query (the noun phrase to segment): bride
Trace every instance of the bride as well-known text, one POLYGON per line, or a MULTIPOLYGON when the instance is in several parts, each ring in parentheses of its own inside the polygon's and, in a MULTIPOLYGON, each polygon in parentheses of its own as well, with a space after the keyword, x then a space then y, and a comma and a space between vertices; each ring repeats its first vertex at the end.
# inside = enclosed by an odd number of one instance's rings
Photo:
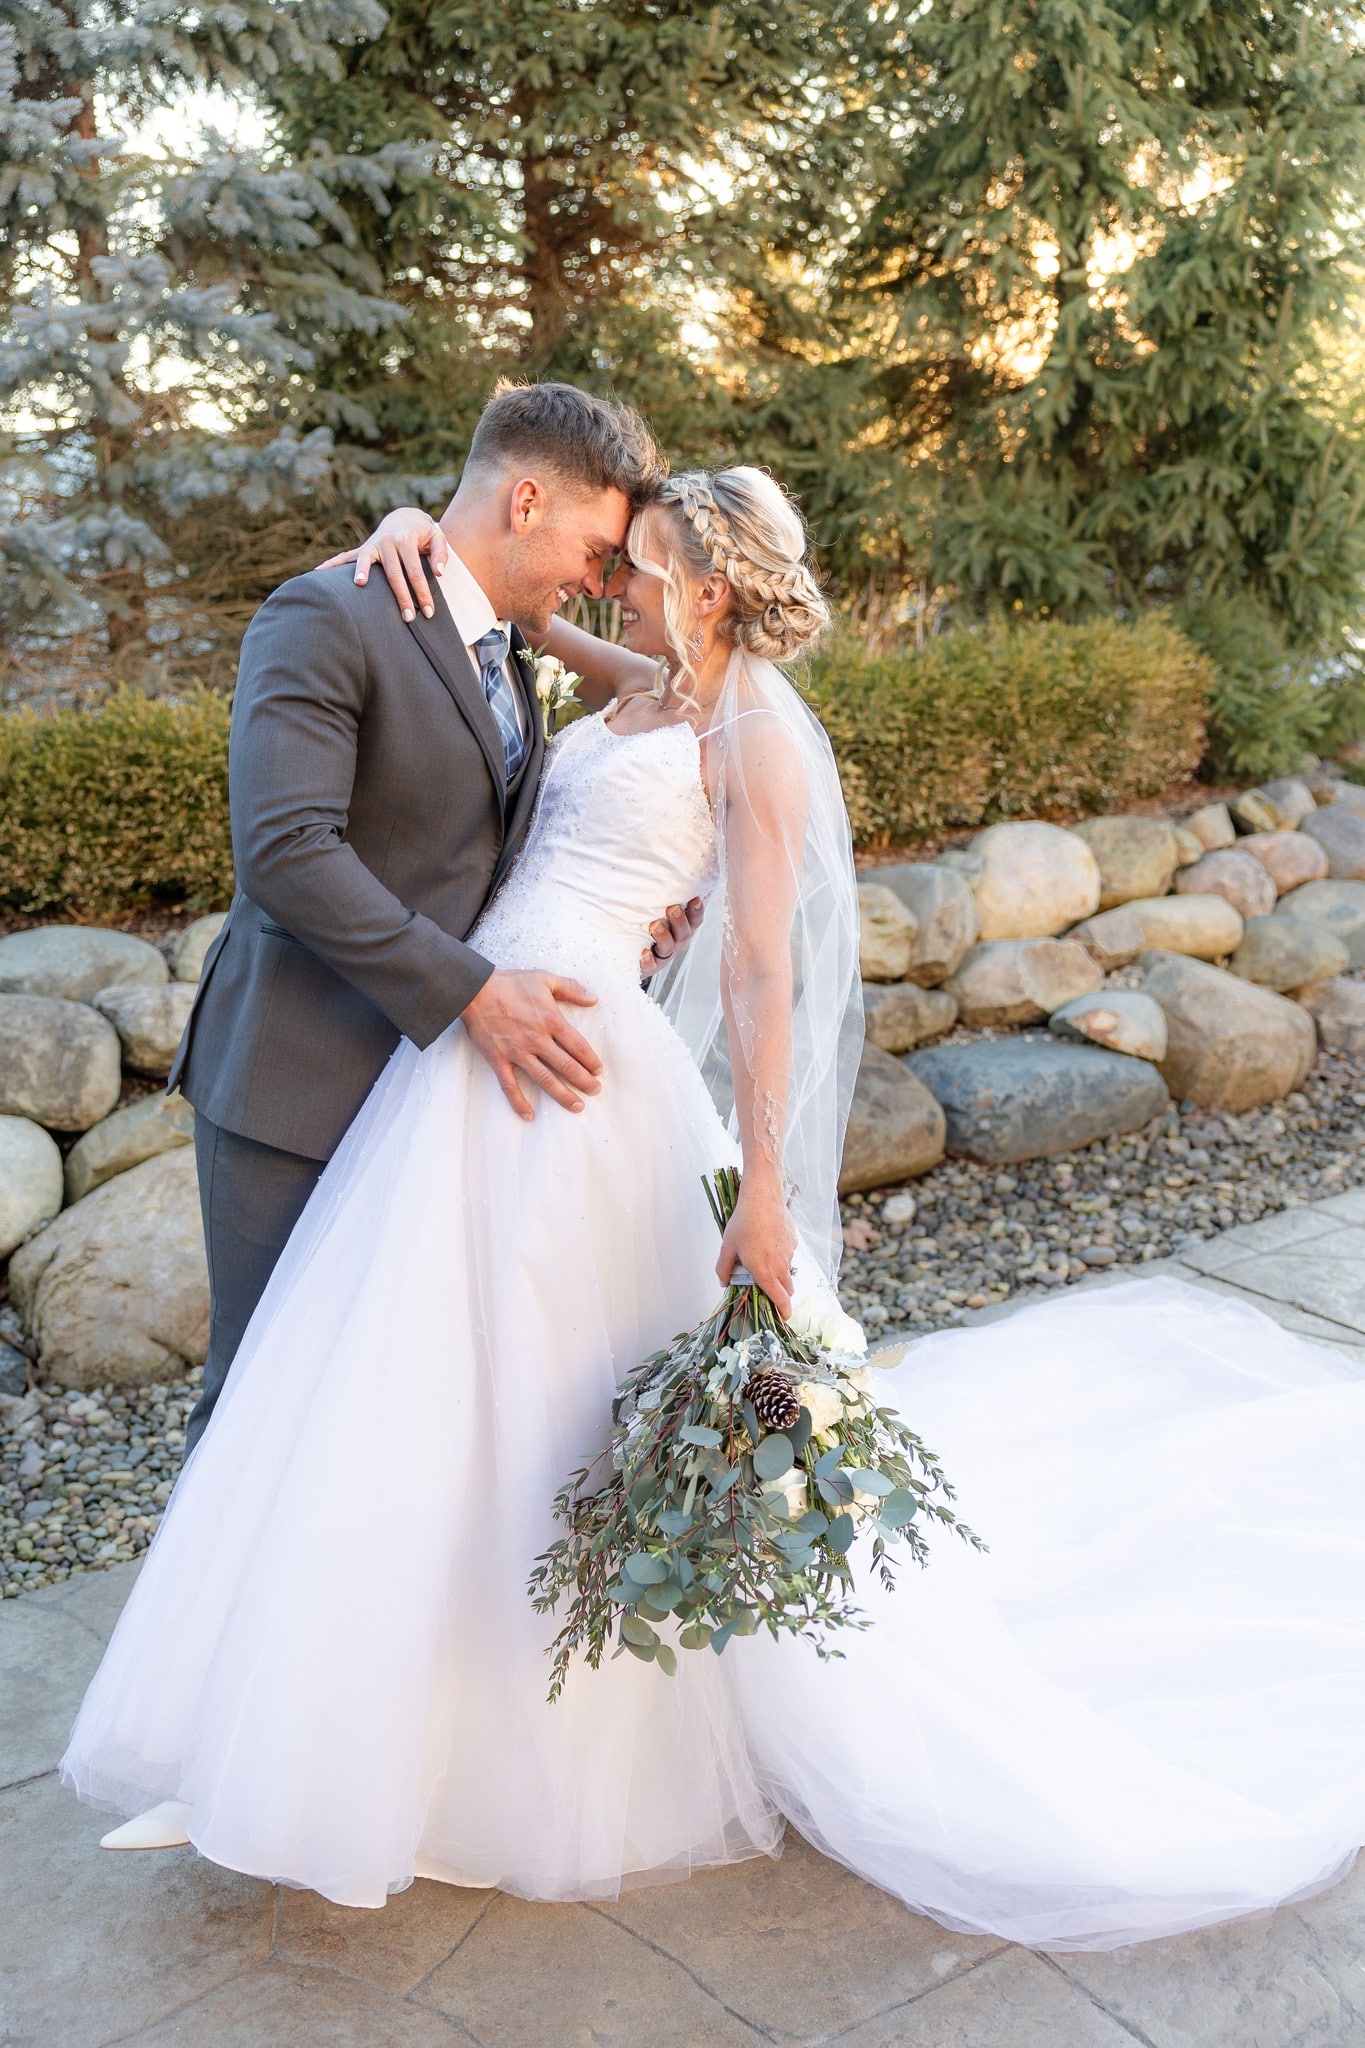
POLYGON ((1054 1949, 1114 1946, 1262 1910, 1335 1882, 1365 1837, 1365 1388, 1341 1381, 1332 1358, 1246 1308, 1167 1281, 1126 1284, 925 1341, 886 1376, 886 1392, 941 1455, 988 1555, 940 1541, 929 1569, 886 1594, 853 1557, 869 1627, 828 1664, 789 1638, 682 1655, 674 1681, 629 1657, 574 1672, 558 1705, 546 1704, 548 1627, 525 1593, 562 1479, 601 1448, 619 1376, 704 1313, 741 1254, 780 1304, 832 1309, 838 1156, 858 1045, 856 897, 847 825, 827 741, 779 670, 826 622, 797 514, 768 477, 740 469, 675 477, 632 526, 617 580, 627 645, 616 649, 556 621, 550 649, 617 698, 555 740, 526 850, 473 937, 498 966, 559 968, 591 981, 604 1087, 582 1116, 518 1117, 457 1024, 423 1052, 402 1043, 319 1184, 257 1311, 206 1436, 193 1453, 75 1726, 61 1776, 86 1802, 130 1814, 165 1801, 203 1856, 355 1906, 378 1906, 418 1875, 547 1900, 593 1898, 779 1850, 787 1819, 826 1854, 948 1925, 1054 1949), (639 989, 640 940, 656 904, 708 895, 708 916, 660 1004, 639 989), (744 1197, 719 1254, 700 1177, 742 1159, 744 1197))

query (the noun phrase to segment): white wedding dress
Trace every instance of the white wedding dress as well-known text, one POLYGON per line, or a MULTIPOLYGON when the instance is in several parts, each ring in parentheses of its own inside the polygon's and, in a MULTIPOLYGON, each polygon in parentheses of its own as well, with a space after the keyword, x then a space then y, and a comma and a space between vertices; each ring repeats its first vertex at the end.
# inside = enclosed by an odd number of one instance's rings
POLYGON ((636 980, 648 919, 711 881, 715 842, 690 727, 625 736, 592 718, 555 742, 527 850, 476 935, 499 965, 561 968, 595 989, 598 1007, 576 1015, 603 1055, 603 1091, 576 1117, 547 1104, 522 1124, 457 1025, 424 1052, 402 1044, 322 1180, 259 1308, 210 1428, 188 1465, 76 1724, 61 1775, 85 1801, 131 1814, 168 1798, 189 1804, 191 1839, 214 1862, 369 1907, 423 1874, 549 1900, 597 1897, 779 1849, 785 1817, 828 1854, 946 1924, 1055 1948, 1111 1946, 1263 1909, 1340 1877, 1365 1831, 1365 1387, 1340 1379, 1335 1360, 1244 1308, 1159 1280, 1051 1302, 993 1328, 929 1339, 886 1377, 887 1394, 941 1455, 988 1556, 940 1535, 928 1571, 905 1570, 893 1595, 857 1574, 871 1629, 843 1634, 841 1662, 765 1637, 681 1657, 674 1681, 627 1656, 573 1672, 560 1704, 546 1704, 548 1624, 525 1594, 531 1562, 552 1538, 551 1497, 603 1444, 619 1375, 714 1306, 716 1239, 700 1177, 736 1154, 684 1045, 636 980))

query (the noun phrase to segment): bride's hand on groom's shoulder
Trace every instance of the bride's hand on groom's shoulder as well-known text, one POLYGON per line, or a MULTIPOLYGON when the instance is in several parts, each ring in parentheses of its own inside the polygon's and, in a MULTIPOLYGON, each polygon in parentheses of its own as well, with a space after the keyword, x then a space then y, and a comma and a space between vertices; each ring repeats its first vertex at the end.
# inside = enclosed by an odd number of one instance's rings
POLYGON ((319 570, 355 564, 354 583, 363 586, 368 582, 370 570, 379 563, 406 622, 413 621, 416 605, 428 619, 434 615, 434 601, 423 567, 423 555, 429 556, 432 571, 440 574, 450 548, 438 522, 419 508, 404 507, 388 513, 374 532, 361 546, 336 554, 318 565, 319 570))

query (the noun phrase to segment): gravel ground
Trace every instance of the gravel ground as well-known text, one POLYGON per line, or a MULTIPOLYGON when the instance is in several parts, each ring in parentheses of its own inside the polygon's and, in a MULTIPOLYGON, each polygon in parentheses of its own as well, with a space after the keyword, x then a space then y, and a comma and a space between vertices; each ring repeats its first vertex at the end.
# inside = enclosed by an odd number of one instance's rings
POLYGON ((1019 1290, 1067 1285, 1106 1265, 1139 1266, 1222 1230, 1365 1183, 1365 1069, 1359 1061, 1324 1052, 1303 1088, 1271 1106, 1237 1116, 1175 1107, 1139 1132, 1053 1158, 1002 1167, 949 1159, 909 1188, 851 1197, 844 1204, 846 1254, 841 1284, 844 1303, 874 1337, 916 1335, 961 1322, 966 1311, 1002 1301, 1019 1290))
MULTIPOLYGON (((846 1252, 843 1300, 874 1338, 920 1334, 960 1322, 966 1313, 1024 1289, 1066 1285, 1105 1265, 1139 1266, 1228 1227, 1365 1183, 1365 1066, 1325 1053, 1302 1090, 1267 1108, 1238 1116, 1174 1109, 1137 1134, 1100 1143, 1073 1154, 1001 1168, 948 1160, 908 1188, 850 1197, 844 1205, 846 1252)), ((147 1547, 180 1465, 184 1425, 198 1390, 198 1373, 183 1381, 134 1389, 104 1388, 82 1395, 39 1384, 25 1395, 0 1395, 0 1594, 5 1597, 137 1556, 147 1547)), ((0 1306, 0 1341, 20 1337, 13 1311, 0 1306)))

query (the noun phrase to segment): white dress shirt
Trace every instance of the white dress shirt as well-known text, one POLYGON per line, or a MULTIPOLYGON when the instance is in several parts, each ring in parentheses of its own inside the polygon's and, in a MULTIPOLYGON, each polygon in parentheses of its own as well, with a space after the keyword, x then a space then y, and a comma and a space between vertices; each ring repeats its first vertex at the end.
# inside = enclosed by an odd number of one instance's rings
POLYGON ((448 549, 444 566, 434 577, 468 653, 476 675, 482 676, 481 659, 475 651, 477 641, 496 626, 508 636, 509 654, 505 669, 508 676, 523 741, 527 738, 527 717, 521 680, 510 654, 510 624, 498 619, 490 600, 471 572, 453 549, 448 549))

